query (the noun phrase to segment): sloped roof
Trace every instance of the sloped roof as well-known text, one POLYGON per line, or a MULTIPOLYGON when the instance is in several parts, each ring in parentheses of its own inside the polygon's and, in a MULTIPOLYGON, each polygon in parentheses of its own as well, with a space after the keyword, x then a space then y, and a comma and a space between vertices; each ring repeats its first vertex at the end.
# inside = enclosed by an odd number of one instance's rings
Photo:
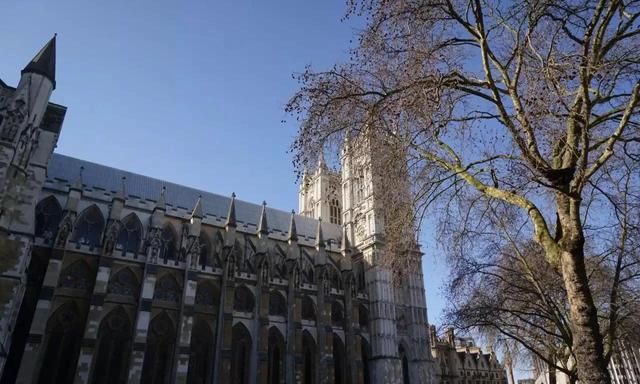
POLYGON ((54 36, 36 55, 25 67, 22 71, 22 73, 36 73, 46 77, 53 83, 53 89, 55 89, 56 83, 55 79, 56 59, 56 36, 54 36))
MULTIPOLYGON (((200 197, 205 217, 211 216, 226 220, 231 198, 213 193, 200 190, 110 167, 59 154, 54 153, 48 167, 47 176, 49 182, 63 184, 68 187, 78 179, 80 167, 83 167, 82 178, 84 188, 99 189, 115 194, 122 187, 122 178, 126 177, 125 186, 127 198, 135 198, 155 202, 159 197, 162 187, 166 188, 166 205, 181 208, 191 211, 200 197)), ((258 227, 262 205, 235 199, 236 218, 238 222, 258 227)), ((288 235, 292 213, 267 207, 266 212, 270 231, 277 231, 288 235)), ((319 220, 295 214, 295 220, 298 237, 304 237, 310 240, 315 240, 319 220)), ((325 240, 330 240, 339 246, 341 239, 341 226, 322 221, 322 228, 325 240)))

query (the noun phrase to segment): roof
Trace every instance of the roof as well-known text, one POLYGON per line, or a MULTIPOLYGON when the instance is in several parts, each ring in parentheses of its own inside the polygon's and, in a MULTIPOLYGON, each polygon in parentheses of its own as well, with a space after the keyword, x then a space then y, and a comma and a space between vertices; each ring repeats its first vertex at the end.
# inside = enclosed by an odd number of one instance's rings
MULTIPOLYGON (((121 189, 123 176, 125 179, 125 190, 127 198, 135 198, 154 202, 159 198, 162 187, 166 188, 165 198, 167 205, 191 211, 201 197, 202 209, 205 217, 213 217, 226 220, 232 198, 129 172, 56 153, 54 153, 47 169, 47 181, 69 187, 79 178, 79 169, 83 166, 82 179, 84 188, 93 189, 99 189, 110 192, 114 195, 121 189)), ((236 199, 235 203, 236 219, 238 223, 249 224, 257 229, 263 204, 256 204, 236 199)), ((267 207, 266 210, 269 229, 288 235, 292 213, 267 207)), ((298 237, 304 237, 310 240, 315 240, 319 220, 295 214, 295 222, 298 237)), ((339 246, 341 239, 341 226, 322 221, 322 229, 325 239, 339 246)))
POLYGON ((55 79, 56 53, 56 36, 54 36, 36 55, 25 67, 22 71, 22 74, 27 73, 36 73, 46 77, 53 83, 53 89, 55 89, 56 82, 55 79))

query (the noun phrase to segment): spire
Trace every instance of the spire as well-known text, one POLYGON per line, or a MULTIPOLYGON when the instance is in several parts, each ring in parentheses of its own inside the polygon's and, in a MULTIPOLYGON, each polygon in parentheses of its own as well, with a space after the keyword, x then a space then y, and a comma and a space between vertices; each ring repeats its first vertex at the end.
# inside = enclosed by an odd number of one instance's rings
POLYGON ((343 226, 343 232, 342 237, 341 248, 342 252, 350 252, 351 250, 351 246, 348 238, 347 231, 347 227, 345 226, 343 226))
POLYGON ((236 222, 235 201, 235 197, 236 197, 235 193, 232 193, 231 198, 231 200, 227 217, 226 227, 236 227, 236 222))
POLYGON ((323 148, 320 152, 318 159, 318 170, 325 169, 327 168, 326 162, 324 156, 324 151, 323 148))
POLYGON ((56 38, 57 34, 54 34, 53 38, 47 43, 25 67, 20 74, 31 73, 39 74, 49 79, 52 82, 54 90, 56 85, 55 76, 56 52, 56 38))
POLYGON ((166 188, 167 187, 163 186, 159 197, 154 208, 154 210, 161 210, 165 211, 166 209, 166 200, 165 196, 166 192, 166 188))
POLYGON ((258 231, 259 233, 267 235, 269 231, 267 220, 266 209, 266 201, 263 201, 262 205, 262 209, 259 222, 258 231))
POLYGON ((74 190, 82 191, 83 189, 83 176, 84 166, 80 166, 79 171, 79 173, 78 177, 75 182, 71 187, 71 189, 76 189, 74 190))
POLYGON ((295 212, 293 209, 291 213, 291 218, 289 231, 289 235, 288 240, 291 241, 296 241, 298 240, 296 227, 295 220, 295 212))
POLYGON ((322 229, 322 220, 320 216, 318 219, 317 233, 316 236, 316 247, 325 247, 325 244, 322 229))
POLYGON ((202 200, 201 196, 199 196, 191 215, 194 218, 198 218, 202 219, 204 215, 203 213, 202 200))

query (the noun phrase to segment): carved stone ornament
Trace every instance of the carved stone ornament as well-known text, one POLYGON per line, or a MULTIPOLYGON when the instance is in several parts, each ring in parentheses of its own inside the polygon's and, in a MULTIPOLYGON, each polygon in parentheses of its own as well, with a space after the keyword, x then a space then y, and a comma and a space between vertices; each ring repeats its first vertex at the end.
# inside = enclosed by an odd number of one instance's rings
POLYGON ((119 233, 122 225, 120 221, 114 220, 109 223, 105 234, 105 238, 103 244, 103 255, 110 256, 114 249, 117 239, 119 233))
POLYGON ((67 240, 71 233, 73 229, 73 225, 75 214, 71 212, 67 212, 61 221, 58 232, 55 242, 55 246, 60 248, 64 248, 66 246, 67 240))
POLYGON ((161 246, 162 246, 162 242, 161 238, 162 232, 160 228, 152 228, 149 234, 149 251, 150 261, 156 263, 159 255, 161 246))
POLYGON ((0 114, 3 118, 2 132, 1 136, 3 140, 12 141, 15 139, 17 133, 24 122, 26 117, 26 102, 20 98, 15 98, 9 107, 1 111, 0 114))
POLYGON ((193 236, 188 238, 187 244, 187 251, 190 258, 190 268, 198 268, 199 263, 199 259, 201 251, 201 246, 199 237, 193 236))

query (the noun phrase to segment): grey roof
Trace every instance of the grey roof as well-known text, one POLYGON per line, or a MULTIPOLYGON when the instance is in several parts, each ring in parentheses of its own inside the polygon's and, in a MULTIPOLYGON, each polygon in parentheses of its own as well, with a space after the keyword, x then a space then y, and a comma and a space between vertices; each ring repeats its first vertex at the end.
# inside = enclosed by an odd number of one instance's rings
POLYGON ((55 89, 56 83, 55 78, 56 56, 56 36, 54 36, 36 55, 25 67, 22 71, 22 73, 36 73, 46 77, 53 83, 53 89, 55 89))
MULTIPOLYGON (((165 198, 167 206, 181 208, 190 213, 200 196, 205 217, 213 217, 226 220, 231 199, 232 198, 204 191, 90 162, 60 154, 54 153, 48 167, 47 174, 47 179, 50 183, 62 184, 69 188, 78 178, 80 167, 83 167, 82 178, 84 188, 109 192, 114 196, 122 187, 122 178, 126 176, 126 195, 128 199, 139 199, 155 202, 159 198, 162 187, 166 188, 165 198)), ((240 223, 253 225, 257 229, 263 204, 256 204, 235 199, 236 220, 240 223)), ((266 207, 269 228, 270 232, 277 231, 287 235, 290 227, 291 213, 284 211, 266 207)), ((317 231, 318 220, 304 216, 295 215, 295 222, 298 235, 314 241, 317 231)), ((340 245, 341 235, 341 226, 322 221, 322 228, 325 238, 333 241, 336 245, 340 245)))

